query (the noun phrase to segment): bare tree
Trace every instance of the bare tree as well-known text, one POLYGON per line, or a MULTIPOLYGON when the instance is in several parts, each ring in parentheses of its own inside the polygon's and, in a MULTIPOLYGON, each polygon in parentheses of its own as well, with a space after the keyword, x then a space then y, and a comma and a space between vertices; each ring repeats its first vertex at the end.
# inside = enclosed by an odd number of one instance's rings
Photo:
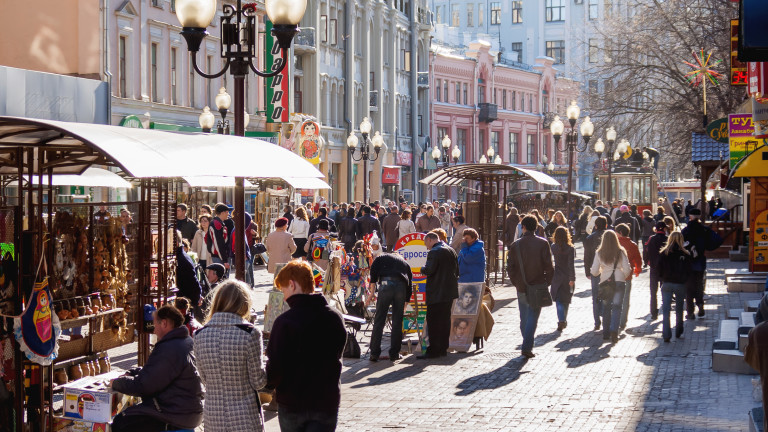
POLYGON ((684 76, 692 69, 682 61, 694 62, 694 52, 711 52, 712 60, 723 60, 713 68, 724 75, 717 86, 707 83, 707 112, 709 121, 725 116, 745 100, 746 93, 743 87, 731 87, 728 80, 728 72, 730 53, 730 19, 738 16, 737 3, 720 0, 627 0, 620 8, 616 8, 595 26, 594 31, 602 37, 604 58, 597 66, 586 72, 587 76, 599 78, 603 84, 599 92, 591 91, 588 96, 590 113, 599 131, 610 125, 615 126, 621 137, 629 139, 635 149, 647 145, 657 147, 668 164, 682 166, 690 163, 691 132, 703 129, 703 96, 701 87, 691 87, 684 76))

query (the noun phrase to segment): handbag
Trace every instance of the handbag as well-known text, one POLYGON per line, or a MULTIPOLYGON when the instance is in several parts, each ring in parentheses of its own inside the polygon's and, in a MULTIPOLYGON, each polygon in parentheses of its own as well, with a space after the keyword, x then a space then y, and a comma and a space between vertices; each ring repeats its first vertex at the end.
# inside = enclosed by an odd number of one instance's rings
POLYGON ((543 284, 529 285, 525 273, 524 266, 521 255, 519 245, 516 249, 517 256, 524 282, 526 286, 526 298, 529 305, 533 308, 538 308, 550 306, 554 303, 550 293, 548 284, 543 284))
POLYGON ((350 358, 359 359, 361 356, 361 349, 359 344, 354 334, 350 332, 347 332, 347 337, 345 346, 342 354, 343 358, 350 358))
POLYGON ((602 301, 610 302, 613 298, 615 293, 616 287, 615 272, 619 259, 616 259, 611 275, 608 279, 604 281, 599 283, 598 288, 598 299, 602 301))

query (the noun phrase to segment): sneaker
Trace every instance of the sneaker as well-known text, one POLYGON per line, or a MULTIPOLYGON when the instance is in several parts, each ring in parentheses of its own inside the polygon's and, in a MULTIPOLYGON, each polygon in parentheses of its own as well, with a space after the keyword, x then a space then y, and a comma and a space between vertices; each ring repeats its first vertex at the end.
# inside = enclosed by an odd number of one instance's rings
POLYGON ((619 340, 618 332, 611 332, 610 336, 611 338, 611 342, 614 343, 614 344, 618 342, 619 340))
POLYGON ((600 330, 601 326, 601 324, 600 323, 596 323, 594 327, 594 331, 596 331, 600 330))

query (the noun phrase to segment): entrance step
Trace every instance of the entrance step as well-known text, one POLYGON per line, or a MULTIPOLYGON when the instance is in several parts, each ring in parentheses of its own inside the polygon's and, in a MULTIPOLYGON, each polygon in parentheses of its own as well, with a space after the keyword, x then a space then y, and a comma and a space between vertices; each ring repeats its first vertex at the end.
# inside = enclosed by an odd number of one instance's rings
POLYGON ((744 309, 740 309, 736 308, 737 309, 728 309, 726 312, 726 318, 732 320, 738 320, 740 317, 742 312, 744 312, 744 309))
POLYGON ((758 310, 761 300, 757 299, 759 300, 749 300, 744 302, 744 310, 748 312, 755 312, 758 310))
POLYGON ((716 350, 737 350, 739 343, 739 335, 738 333, 740 320, 721 320, 718 330, 717 336, 713 344, 713 352, 716 350))
POLYGON ((735 276, 726 276, 727 290, 729 292, 751 292, 756 293, 765 291, 765 277, 753 276, 735 276))
POLYGON ((724 372, 752 375, 756 375, 759 373, 756 371, 744 361, 744 353, 734 349, 732 350, 713 350, 712 357, 712 370, 716 372, 724 372))
POLYGON ((744 253, 740 251, 736 251, 732 250, 730 251, 729 252, 729 260, 733 262, 744 262, 748 261, 749 257, 748 253, 744 253))
POLYGON ((753 408, 749 411, 749 420, 750 432, 764 432, 763 426, 764 412, 762 405, 757 407, 753 408))

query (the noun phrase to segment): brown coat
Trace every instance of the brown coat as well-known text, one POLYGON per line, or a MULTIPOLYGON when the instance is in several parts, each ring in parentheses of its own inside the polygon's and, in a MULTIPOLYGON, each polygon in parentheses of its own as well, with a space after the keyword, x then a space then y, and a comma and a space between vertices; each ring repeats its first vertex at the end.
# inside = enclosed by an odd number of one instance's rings
MULTIPOLYGON (((748 343, 745 350, 744 360, 753 368, 759 372, 763 383, 762 390, 762 400, 764 412, 768 403, 768 322, 762 322, 750 330, 748 337, 748 343)), ((763 430, 768 430, 768 416, 764 416, 763 425, 763 430)))
POLYGON ((276 264, 281 263, 287 263, 292 260, 291 255, 295 252, 297 248, 292 235, 285 231, 274 231, 268 235, 264 243, 265 243, 269 257, 268 264, 268 273, 274 273, 275 271, 276 264))
POLYGON ((419 218, 416 222, 416 228, 417 232, 422 232, 426 233, 432 230, 437 228, 441 228, 441 223, 439 218, 434 215, 430 217, 425 214, 419 218))
POLYGON ((509 250, 508 255, 507 271, 511 281, 518 292, 526 293, 526 281, 528 285, 534 285, 543 284, 550 285, 554 274, 551 251, 548 241, 529 232, 525 232, 522 237, 512 244, 509 250), (526 277, 526 280, 523 280, 522 272, 517 252, 518 248, 520 251, 520 256, 526 277))
POLYGON ((400 220, 400 218, 397 213, 390 213, 383 219, 382 224, 382 229, 384 237, 386 241, 386 246, 394 246, 399 238, 399 230, 397 225, 400 220))

